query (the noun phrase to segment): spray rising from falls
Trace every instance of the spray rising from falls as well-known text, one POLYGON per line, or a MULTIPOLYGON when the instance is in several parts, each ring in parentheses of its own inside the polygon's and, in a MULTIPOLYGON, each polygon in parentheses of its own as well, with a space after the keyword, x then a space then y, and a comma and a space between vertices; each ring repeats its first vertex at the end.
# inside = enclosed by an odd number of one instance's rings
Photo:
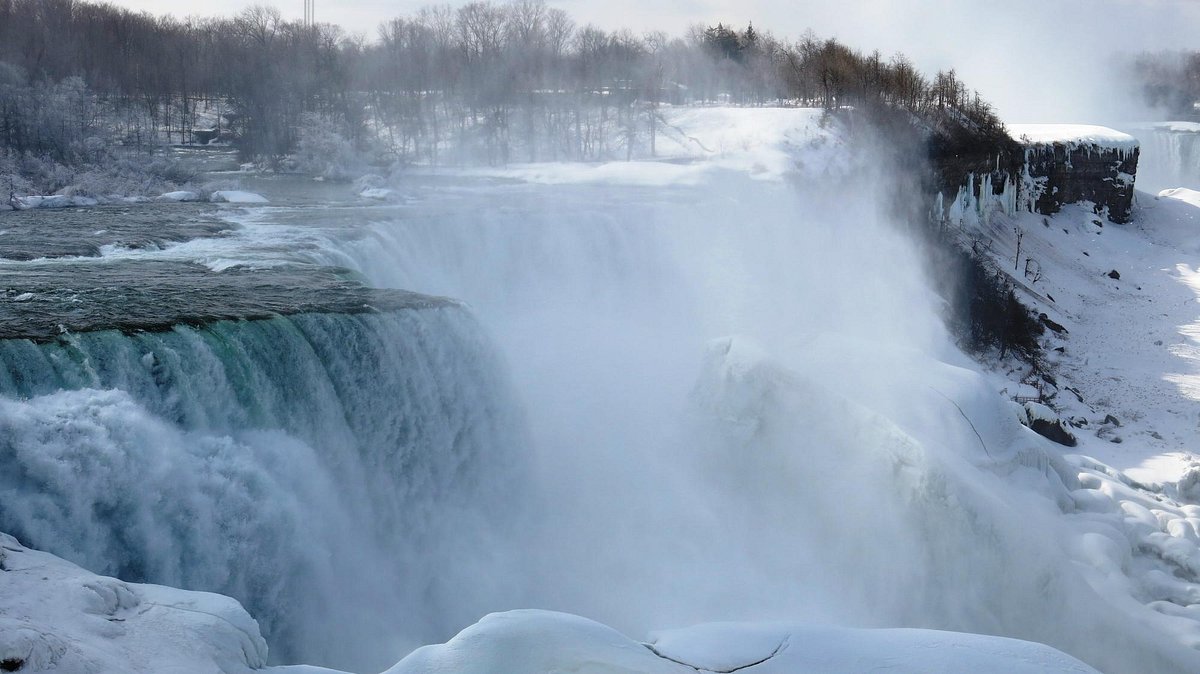
POLYGON ((802 619, 864 625, 908 625, 985 632, 1045 641, 1112 671, 1187 671, 1196 658, 1183 644, 1155 632, 1155 614, 1121 598, 1105 599, 1069 549, 1081 532, 1063 524, 1081 490, 1073 470, 1016 420, 985 375, 955 347, 939 321, 940 301, 930 292, 920 254, 878 205, 877 193, 854 182, 810 188, 723 174, 697 188, 495 185, 396 209, 353 238, 324 240, 320 260, 356 267, 374 283, 465 298, 496 339, 510 365, 530 426, 537 467, 531 489, 548 507, 516 545, 530 555, 524 572, 540 581, 517 605, 562 609, 600 620, 630 634, 708 620, 802 619))
POLYGON ((296 316, 127 335, 113 331, 78 334, 40 345, 23 339, 0 341, 0 386, 9 397, 0 402, 0 529, 103 574, 228 594, 242 600, 262 623, 276 659, 378 669, 394 661, 419 641, 438 638, 490 605, 481 569, 501 566, 503 561, 486 557, 490 538, 503 535, 518 505, 506 502, 498 487, 520 473, 521 441, 506 383, 471 317, 456 306, 377 314, 296 316), (469 579, 477 593, 465 597, 458 587, 469 579))

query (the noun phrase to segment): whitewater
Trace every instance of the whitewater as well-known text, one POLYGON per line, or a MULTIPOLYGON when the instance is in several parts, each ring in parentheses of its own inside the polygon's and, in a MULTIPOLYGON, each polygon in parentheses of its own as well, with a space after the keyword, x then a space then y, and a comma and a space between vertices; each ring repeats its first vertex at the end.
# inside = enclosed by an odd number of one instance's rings
MULTIPOLYGON (((993 664, 1024 659, 1048 671, 1089 671, 1061 654, 928 631, 974 632, 1047 644, 1106 672, 1195 672, 1200 632, 1195 616, 1157 611, 1130 581, 1147 563, 1121 512, 1068 518, 1120 479, 1090 480, 1053 445, 1020 424, 995 375, 961 352, 943 325, 944 301, 931 291, 926 259, 897 221, 884 167, 848 148, 842 129, 812 110, 680 110, 658 161, 413 172, 388 191, 299 185, 290 177, 243 177, 244 186, 271 199, 266 204, 171 205, 179 209, 216 208, 225 229, 138 246, 103 241, 90 265, 190 264, 214 275, 332 267, 368 285, 452 299, 357 313, 313 311, 249 321, 220 320, 159 330, 76 332, 0 343, 0 530, 13 535, 9 556, 51 553, 106 577, 229 595, 256 617, 274 664, 303 662, 353 671, 511 671, 570 665, 572 656, 613 663, 609 671, 721 670, 722 657, 768 672, 823 665, 790 657, 877 645, 920 663, 922 647, 967 651, 996 648, 993 664), (492 615, 442 647, 413 648, 450 639, 490 612, 539 608, 587 617, 535 612, 492 615), (618 632, 662 647, 653 653, 618 632), (923 628, 911 632, 847 628, 923 628)), ((246 667, 269 662, 234 607, 218 605, 239 631, 246 667)), ((70 273, 85 262, 70 256, 35 261, 70 273)), ((138 606, 113 599, 105 616, 138 606)))

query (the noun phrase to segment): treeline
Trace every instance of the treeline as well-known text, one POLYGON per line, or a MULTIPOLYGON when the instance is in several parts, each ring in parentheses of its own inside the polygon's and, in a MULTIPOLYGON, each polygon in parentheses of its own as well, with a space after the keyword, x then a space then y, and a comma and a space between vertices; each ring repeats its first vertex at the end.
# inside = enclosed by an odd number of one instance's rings
POLYGON ((635 151, 653 154, 661 123, 659 107, 669 104, 795 105, 901 109, 935 134, 993 134, 1003 129, 989 106, 950 71, 926 78, 902 55, 863 54, 837 41, 808 34, 791 43, 755 27, 697 26, 682 37, 580 26, 565 12, 537 0, 473 2, 460 7, 436 6, 384 22, 370 42, 327 23, 311 26, 284 20, 276 9, 255 6, 231 18, 191 19, 160 18, 107 5, 69 0, 0 0, 0 112, 0 149, 72 158, 80 134, 135 146, 158 141, 189 142, 194 130, 215 128, 235 138, 246 157, 278 158, 293 151, 315 118, 346 144, 380 150, 379 160, 448 163, 468 161, 582 160, 631 157, 635 151), (48 127, 42 108, 58 98, 50 90, 81 77, 92 110, 48 127))
POLYGON ((1162 110, 1173 119, 1180 120, 1200 119, 1200 63, 1200 51, 1178 51, 1174 52, 1142 53, 1133 58, 1130 67, 1135 82, 1147 104, 1162 110))

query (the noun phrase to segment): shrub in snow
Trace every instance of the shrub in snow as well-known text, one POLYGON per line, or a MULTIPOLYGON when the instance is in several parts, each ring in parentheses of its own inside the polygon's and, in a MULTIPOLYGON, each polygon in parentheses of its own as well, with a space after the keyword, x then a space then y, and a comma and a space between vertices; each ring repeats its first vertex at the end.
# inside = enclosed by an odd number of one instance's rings
POLYGON ((315 114, 310 114, 305 116, 298 133, 297 149, 293 157, 295 168, 300 171, 329 180, 347 181, 362 172, 363 163, 353 144, 338 132, 333 122, 315 114))
POLYGON ((354 182, 354 187, 355 191, 360 193, 366 190, 383 188, 385 185, 385 179, 381 176, 377 174, 367 174, 357 178, 354 182))

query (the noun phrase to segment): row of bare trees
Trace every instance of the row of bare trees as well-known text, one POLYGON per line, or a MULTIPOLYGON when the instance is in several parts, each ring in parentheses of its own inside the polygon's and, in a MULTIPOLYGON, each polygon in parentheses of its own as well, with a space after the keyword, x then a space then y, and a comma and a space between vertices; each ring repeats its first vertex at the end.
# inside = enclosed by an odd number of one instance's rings
POLYGON ((1200 51, 1170 51, 1153 53, 1146 52, 1133 57, 1128 65, 1135 83, 1147 104, 1158 109, 1173 119, 1200 120, 1200 51))
MULTIPOLYGON (((661 125, 660 107, 667 104, 795 105, 885 107, 907 110, 933 127, 947 123, 988 128, 1000 126, 988 106, 950 71, 928 80, 902 55, 863 54, 837 41, 808 34, 792 43, 753 27, 695 26, 682 37, 580 26, 566 13, 539 0, 477 1, 459 7, 433 6, 383 23, 371 41, 329 24, 310 26, 284 20, 276 9, 255 6, 231 18, 178 20, 78 0, 0 0, 0 62, 7 63, 10 90, 80 77, 110 123, 108 131, 117 141, 138 144, 154 139, 188 142, 192 129, 214 125, 236 132, 243 152, 251 156, 281 156, 296 147, 298 130, 315 118, 323 119, 348 141, 395 159, 440 163, 481 159, 492 163, 540 159, 579 160, 631 156, 636 146, 653 153, 661 125)), ((0 146, 21 151, 47 151, 36 135, 15 131, 31 125, 0 90, 0 146)))

